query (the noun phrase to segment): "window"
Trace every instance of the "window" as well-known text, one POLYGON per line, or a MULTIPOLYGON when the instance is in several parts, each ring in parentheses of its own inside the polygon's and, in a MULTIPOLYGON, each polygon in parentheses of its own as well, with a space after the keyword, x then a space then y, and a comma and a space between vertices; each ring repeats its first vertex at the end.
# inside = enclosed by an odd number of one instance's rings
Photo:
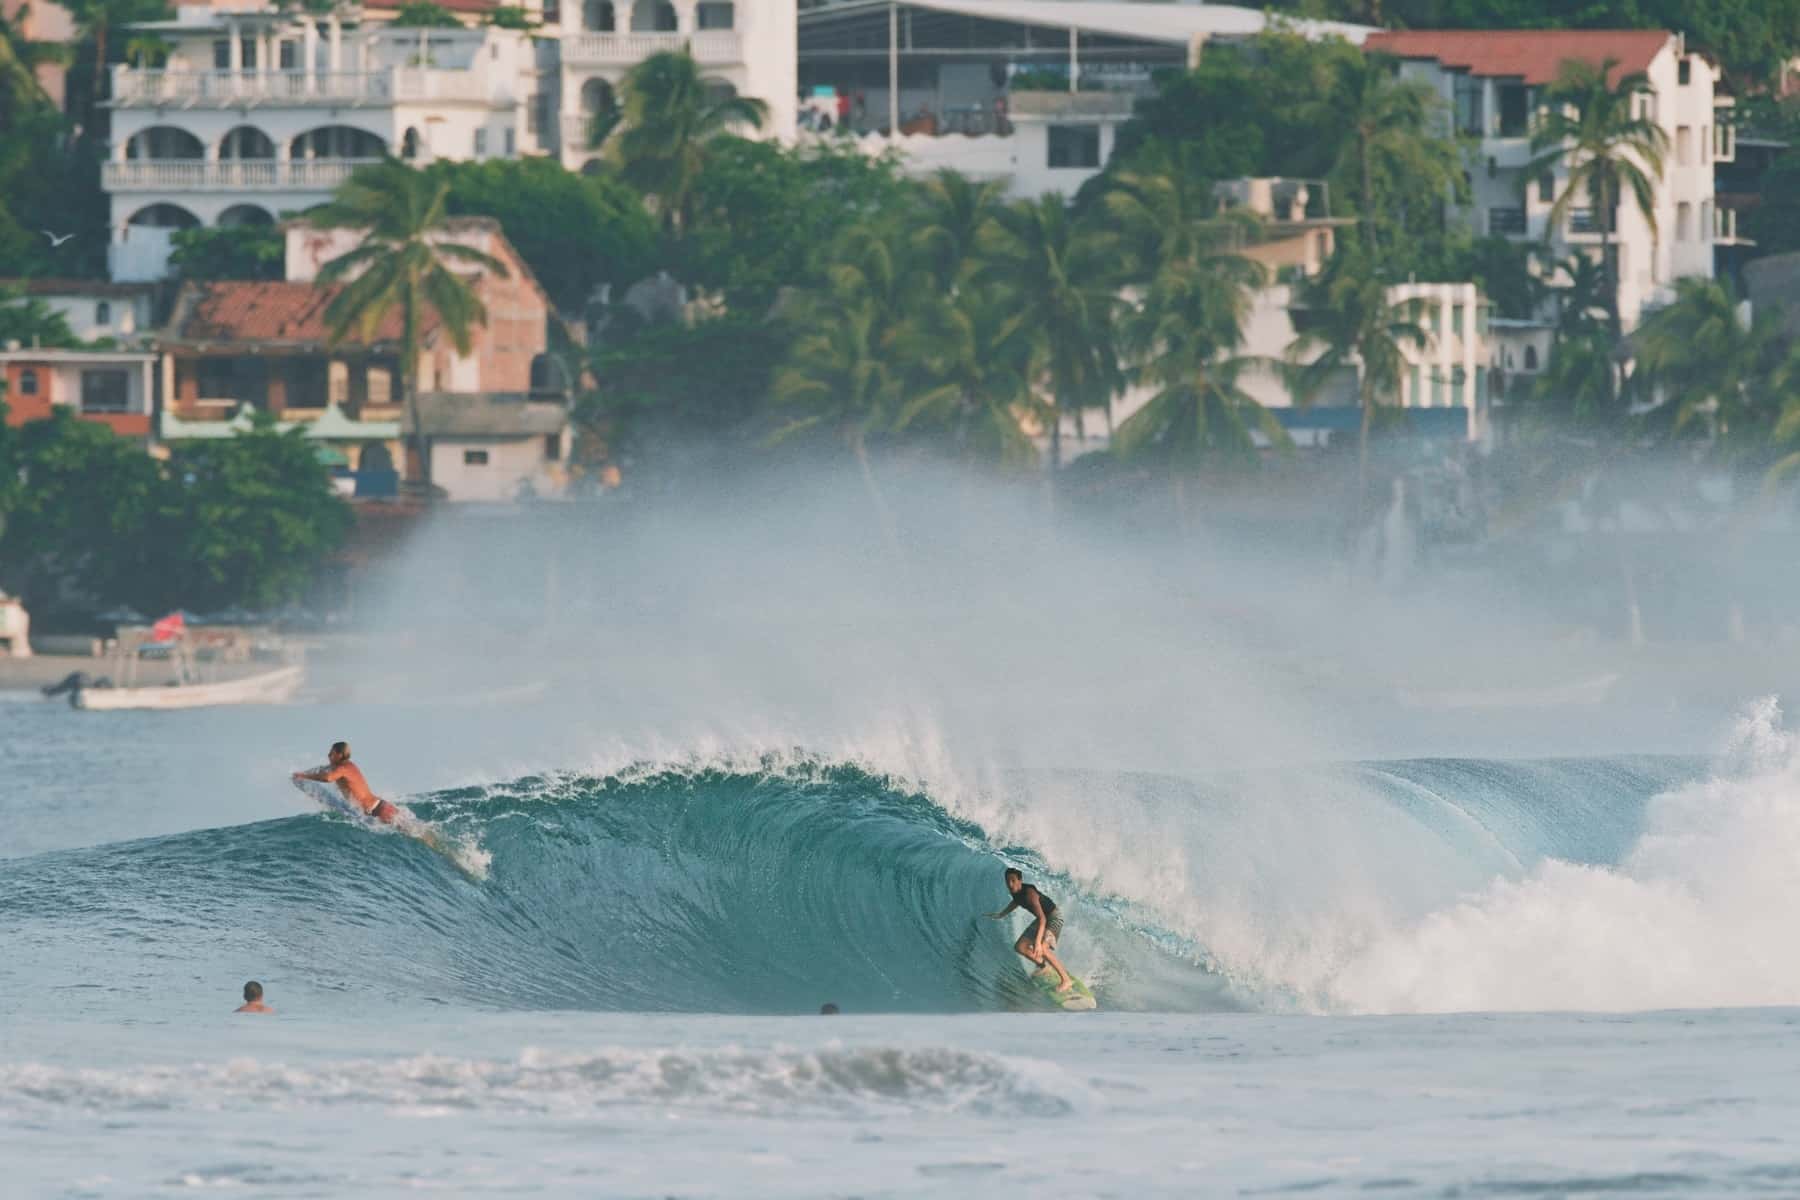
POLYGON ((473 466, 487 466, 489 459, 487 450, 464 450, 463 457, 464 465, 473 466))
POLYGON ((1470 77, 1466 74, 1457 74, 1454 83, 1454 108, 1457 130, 1461 133, 1477 136, 1485 136, 1488 131, 1486 127, 1484 105, 1485 80, 1470 77))
POLYGON ((1691 57, 1682 57, 1678 63, 1678 85, 1687 87, 1691 82, 1691 57))
POLYGON ((246 70, 255 70, 257 66, 257 40, 253 37, 245 36, 240 39, 240 60, 242 68, 246 70))
POLYGON ((1677 127, 1675 145, 1677 166, 1685 166, 1690 164, 1692 155, 1692 127, 1685 125, 1677 127))
POLYGON ((697 7, 697 27, 702 30, 720 29, 726 30, 734 27, 734 4, 709 0, 702 0, 697 7))
POLYGON ((1497 107, 1499 111, 1499 135, 1503 137, 1521 137, 1529 133, 1529 90, 1524 84, 1502 84, 1497 87, 1497 107))
POLYGON ((1498 171, 1498 163, 1496 157, 1490 156, 1487 160, 1487 177, 1490 179, 1496 178, 1498 171))
POLYGON ((97 325, 105 326, 111 323, 110 303, 106 301, 97 301, 95 307, 95 321, 97 325))
POLYGON ((545 461, 554 462, 560 460, 562 451, 560 434, 549 434, 544 436, 543 443, 543 453, 545 461))
POLYGON ((1534 372, 1539 369, 1539 359, 1535 346, 1527 345, 1524 350, 1523 362, 1525 371, 1534 372))
POLYGON ((21 395, 37 395, 39 390, 39 383, 37 370, 33 368, 22 368, 19 375, 19 390, 21 395))
POLYGON ((473 151, 475 158, 483 158, 486 153, 487 131, 483 129, 478 129, 474 131, 473 151))
POLYGON ((213 57, 215 70, 224 71, 230 68, 230 44, 227 38, 213 41, 213 57))
POLYGON ((1689 241, 1692 237, 1692 205, 1687 202, 1680 202, 1677 207, 1676 237, 1678 241, 1689 241))
POLYGON ((516 138, 515 131, 511 126, 504 130, 504 152, 508 159, 516 155, 516 138))
POLYGON ((81 405, 83 413, 122 413, 127 411, 129 406, 129 378, 127 372, 120 370, 88 370, 81 373, 81 405))
POLYGON ((1545 173, 1538 178, 1537 185, 1537 198, 1540 203, 1549 204, 1555 203, 1555 179, 1553 174, 1545 173))
POLYGON ((1048 130, 1048 168, 1099 168, 1099 131, 1097 126, 1049 125, 1048 130))
POLYGON ((278 66, 281 71, 290 71, 299 69, 299 45, 291 40, 283 40, 278 43, 278 66))
POLYGON ((1520 235, 1527 232, 1526 214, 1524 208, 1508 207, 1495 207, 1488 210, 1488 231, 1490 235, 1520 235))
POLYGON ((237 399, 238 384, 234 360, 209 358, 199 361, 197 373, 198 397, 199 401, 237 399))

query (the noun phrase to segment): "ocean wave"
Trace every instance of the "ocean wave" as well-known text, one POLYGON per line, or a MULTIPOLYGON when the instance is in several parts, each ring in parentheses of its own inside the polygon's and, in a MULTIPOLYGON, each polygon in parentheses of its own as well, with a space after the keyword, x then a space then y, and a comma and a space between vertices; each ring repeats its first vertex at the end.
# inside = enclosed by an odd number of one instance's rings
POLYGON ((353 1059, 301 1065, 242 1058, 219 1062, 90 1069, 31 1064, 0 1065, 0 1110, 75 1109, 110 1113, 254 1107, 282 1110, 352 1104, 378 1105, 403 1115, 428 1115, 435 1111, 475 1111, 516 1114, 553 1113, 643 1103, 757 1115, 803 1112, 816 1116, 874 1116, 886 1111, 1051 1117, 1073 1113, 1085 1090, 1046 1062, 934 1046, 864 1047, 813 1050, 635 1049, 583 1054, 554 1053, 528 1047, 515 1059, 483 1059, 428 1055, 382 1059, 353 1059))

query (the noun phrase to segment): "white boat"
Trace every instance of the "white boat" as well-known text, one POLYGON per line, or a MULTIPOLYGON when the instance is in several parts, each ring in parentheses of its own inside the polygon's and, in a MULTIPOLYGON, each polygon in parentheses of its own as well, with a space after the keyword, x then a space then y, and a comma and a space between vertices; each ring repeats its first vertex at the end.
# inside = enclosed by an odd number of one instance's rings
POLYGON ((304 667, 289 665, 241 678, 210 682, 174 683, 162 686, 110 687, 81 687, 71 695, 73 707, 89 710, 156 709, 168 710, 243 704, 279 704, 291 700, 304 681, 304 667))

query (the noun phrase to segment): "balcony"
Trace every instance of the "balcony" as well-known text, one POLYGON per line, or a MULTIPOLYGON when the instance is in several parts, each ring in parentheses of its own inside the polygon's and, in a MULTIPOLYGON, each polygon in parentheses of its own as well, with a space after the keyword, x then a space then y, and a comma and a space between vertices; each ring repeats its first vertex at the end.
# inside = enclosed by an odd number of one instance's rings
POLYGON ((493 95, 483 73, 425 68, 396 68, 370 72, 238 71, 193 72, 114 67, 112 106, 119 108, 146 107, 216 108, 390 105, 397 102, 438 101, 510 102, 510 95, 493 95))
POLYGON ((1713 226, 1711 239, 1714 244, 1741 245, 1755 245, 1754 239, 1740 235, 1738 222, 1739 212, 1734 208, 1718 207, 1713 210, 1712 215, 1713 226))
POLYGON ((381 161, 375 159, 298 160, 244 159, 215 161, 191 160, 138 160, 103 164, 102 187, 107 192, 191 192, 287 190, 329 192, 346 180, 358 168, 381 161))
POLYGON ((632 65, 657 53, 688 51, 701 66, 722 66, 739 64, 743 61, 740 34, 734 30, 706 30, 689 33, 667 32, 581 33, 565 37, 562 44, 565 61, 578 65, 632 65))

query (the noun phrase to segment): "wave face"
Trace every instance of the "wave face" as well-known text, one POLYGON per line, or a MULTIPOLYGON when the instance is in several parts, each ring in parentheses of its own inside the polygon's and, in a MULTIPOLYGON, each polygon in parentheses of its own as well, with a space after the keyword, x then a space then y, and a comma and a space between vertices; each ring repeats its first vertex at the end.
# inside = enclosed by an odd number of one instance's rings
MULTIPOLYGON (((1702 808, 1753 822, 1770 807, 1760 785, 1699 781, 1705 764, 1666 758, 1507 763, 1431 760, 1201 777, 1063 771, 1023 772, 951 801, 858 766, 783 754, 745 762, 533 777, 409 799, 412 808, 492 859, 487 880, 473 884, 420 844, 320 814, 15 860, 0 877, 0 924, 16 929, 19 971, 76 985, 82 965, 103 962, 127 978, 241 978, 251 962, 259 973, 374 997, 483 1008, 793 1013, 833 1001, 848 1011, 990 1011, 1041 1006, 1009 944, 1019 928, 980 919, 1006 902, 1000 868, 1018 863, 1070 916, 1063 956, 1111 1009, 1190 1011, 1240 1008, 1371 1012, 1494 1007, 1638 1007, 1628 990, 1681 1004, 1607 949, 1608 933, 1645 937, 1639 906, 1664 914, 1663 955, 1717 941, 1714 923, 1744 906, 1744 880, 1718 913, 1692 897, 1692 870, 1728 870, 1726 852, 1758 837, 1754 823, 1709 841, 1692 864, 1680 838, 1703 826, 1702 808), (1582 955, 1619 974, 1616 986, 1582 973, 1582 955)), ((1764 1001, 1790 982, 1781 972, 1751 992, 1764 1001)), ((1696 1001, 1732 1003, 1731 997, 1695 987, 1696 1001)))

